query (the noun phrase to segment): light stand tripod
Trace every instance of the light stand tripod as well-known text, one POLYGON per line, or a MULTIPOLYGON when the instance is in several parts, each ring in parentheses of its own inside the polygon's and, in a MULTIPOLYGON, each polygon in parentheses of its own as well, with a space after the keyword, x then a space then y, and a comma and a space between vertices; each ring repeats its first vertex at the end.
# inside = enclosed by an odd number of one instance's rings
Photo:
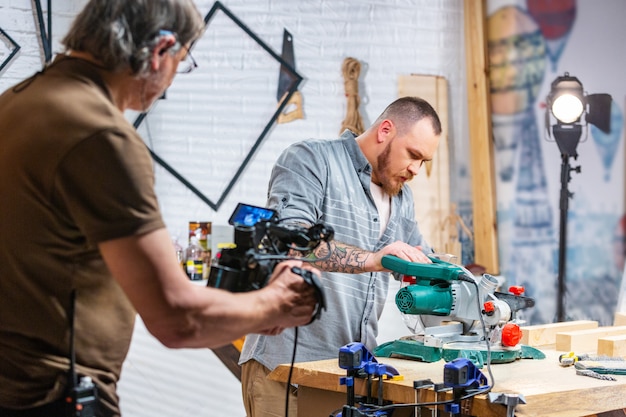
POLYGON ((563 76, 558 77, 551 83, 551 90, 548 96, 545 116, 546 128, 549 134, 550 112, 557 121, 552 127, 552 132, 560 150, 562 162, 561 167, 560 216, 559 250, 558 263, 557 322, 565 321, 566 271, 567 223, 569 200, 574 195, 568 191, 568 184, 571 179, 571 171, 581 172, 580 166, 572 168, 569 163, 569 157, 577 158, 576 148, 580 140, 582 132, 582 123, 595 125, 605 133, 610 133, 612 97, 607 93, 585 95, 582 84, 579 79, 566 72, 563 76))
POLYGON ((569 192, 568 184, 571 179, 571 172, 581 173, 581 166, 571 167, 569 161, 572 156, 575 160, 578 156, 576 149, 581 137, 582 129, 581 125, 574 125, 566 127, 559 124, 553 125, 553 134, 561 152, 561 180, 560 201, 559 205, 560 213, 559 238, 558 269, 557 310, 557 322, 563 322, 566 318, 565 308, 566 286, 567 234, 567 226, 569 203, 569 199, 573 197, 573 193, 569 192))

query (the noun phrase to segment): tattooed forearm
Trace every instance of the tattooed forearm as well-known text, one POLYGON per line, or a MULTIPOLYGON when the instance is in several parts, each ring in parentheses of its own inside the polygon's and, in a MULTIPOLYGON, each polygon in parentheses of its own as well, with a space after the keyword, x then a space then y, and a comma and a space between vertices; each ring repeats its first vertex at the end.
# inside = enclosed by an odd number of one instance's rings
POLYGON ((336 241, 332 241, 327 245, 322 243, 315 251, 310 258, 317 259, 313 264, 322 270, 331 272, 354 273, 359 273, 364 272, 364 268, 366 261, 372 254, 372 252, 336 241))

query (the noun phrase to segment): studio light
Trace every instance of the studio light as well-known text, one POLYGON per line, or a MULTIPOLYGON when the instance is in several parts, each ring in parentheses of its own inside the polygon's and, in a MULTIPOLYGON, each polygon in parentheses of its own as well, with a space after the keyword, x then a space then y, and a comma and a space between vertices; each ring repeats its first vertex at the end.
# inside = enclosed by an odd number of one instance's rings
POLYGON ((568 191, 568 184, 571 179, 571 172, 581 173, 581 166, 571 167, 569 161, 572 156, 575 160, 578 155, 576 149, 582 137, 583 127, 591 123, 606 133, 610 133, 610 122, 612 97, 608 94, 599 94, 585 95, 582 83, 575 77, 566 72, 561 76, 557 77, 551 84, 551 90, 546 100, 547 104, 545 118, 548 137, 550 137, 550 128, 561 154, 561 161, 560 220, 558 266, 557 310, 556 315, 557 321, 561 322, 566 320, 565 306, 566 288, 566 258, 567 236, 567 216, 569 200, 574 195, 568 191), (551 126, 551 114, 555 120, 551 126))
POLYGON ((551 90, 551 94, 548 99, 550 102, 550 110, 556 119, 563 124, 570 124, 579 121, 580 117, 583 113, 584 109, 584 98, 582 85, 576 77, 570 77, 568 73, 565 73, 565 76, 557 78, 552 84, 551 90))

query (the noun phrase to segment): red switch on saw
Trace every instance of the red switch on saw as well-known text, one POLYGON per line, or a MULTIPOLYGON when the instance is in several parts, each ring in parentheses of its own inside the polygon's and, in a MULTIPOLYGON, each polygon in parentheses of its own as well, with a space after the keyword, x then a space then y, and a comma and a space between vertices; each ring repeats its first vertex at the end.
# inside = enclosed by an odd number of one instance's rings
POLYGON ((402 282, 408 283, 411 285, 416 284, 416 277, 408 275, 402 275, 402 282))
POLYGON ((510 286, 509 288, 509 292, 514 295, 518 296, 522 295, 525 291, 525 288, 522 286, 510 286))
POLYGON ((520 341, 522 337, 522 331, 518 324, 512 323, 508 323, 503 326, 502 333, 501 341, 502 345, 512 347, 517 345, 520 341))
POLYGON ((494 314, 495 310, 495 305, 493 301, 487 301, 483 304, 483 308, 482 313, 488 315, 486 316, 490 316, 494 314))

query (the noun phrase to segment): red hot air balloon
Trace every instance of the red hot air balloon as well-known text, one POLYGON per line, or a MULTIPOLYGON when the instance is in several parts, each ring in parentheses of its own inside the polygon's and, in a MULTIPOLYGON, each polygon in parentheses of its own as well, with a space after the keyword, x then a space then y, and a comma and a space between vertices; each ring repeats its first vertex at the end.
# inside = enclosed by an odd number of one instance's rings
POLYGON ((545 39, 546 43, 547 52, 551 62, 553 71, 556 71, 557 63, 564 48, 575 20, 576 16, 576 0, 527 0, 527 8, 528 12, 536 21, 545 39))

